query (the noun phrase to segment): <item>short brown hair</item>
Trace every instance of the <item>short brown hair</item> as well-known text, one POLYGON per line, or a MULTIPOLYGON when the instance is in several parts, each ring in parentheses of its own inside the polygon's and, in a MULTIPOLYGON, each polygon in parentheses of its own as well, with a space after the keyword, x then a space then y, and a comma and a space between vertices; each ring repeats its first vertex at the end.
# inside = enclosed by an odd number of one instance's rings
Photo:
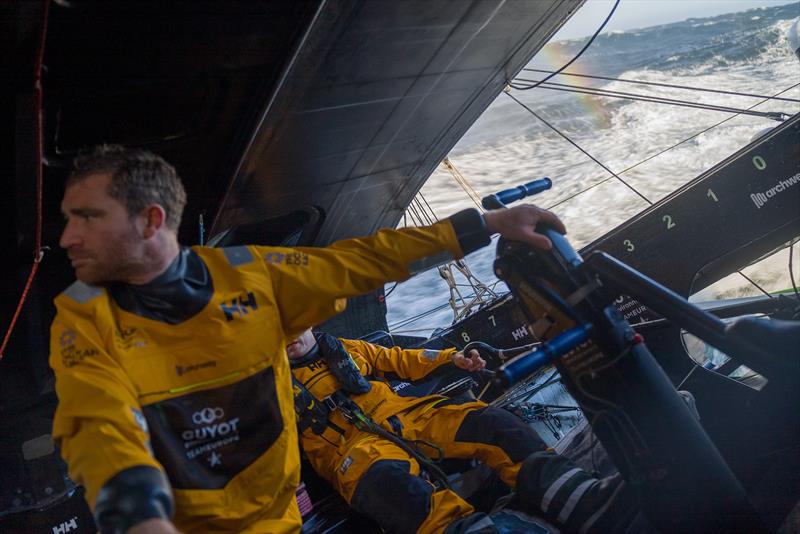
POLYGON ((166 226, 174 231, 179 227, 186 202, 186 195, 184 187, 173 166, 157 155, 144 149, 128 148, 118 145, 100 145, 82 152, 74 159, 73 169, 66 182, 66 187, 81 181, 92 174, 105 173, 111 174, 111 181, 106 192, 125 206, 130 216, 137 214, 149 204, 156 203, 163 207, 166 213, 166 226))

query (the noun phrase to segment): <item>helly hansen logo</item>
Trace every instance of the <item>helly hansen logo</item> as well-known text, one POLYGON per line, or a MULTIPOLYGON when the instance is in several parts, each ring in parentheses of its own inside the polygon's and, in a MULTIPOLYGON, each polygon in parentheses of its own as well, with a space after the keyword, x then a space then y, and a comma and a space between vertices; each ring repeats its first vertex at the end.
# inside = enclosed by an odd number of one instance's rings
POLYGON ((231 300, 222 302, 220 306, 227 320, 230 321, 237 317, 242 317, 248 314, 248 307, 253 311, 258 309, 255 296, 251 291, 245 294, 231 300))
POLYGON ((52 527, 52 534, 65 534, 69 532, 78 528, 77 517, 73 517, 68 521, 64 522, 59 525, 52 527))
POLYGON ((309 371, 314 371, 318 369, 322 369, 328 367, 327 362, 325 362, 325 361, 321 359, 316 361, 309 364, 308 363, 308 367, 309 371))
POLYGON ((518 341, 526 337, 528 334, 527 330, 525 326, 522 326, 511 332, 515 341, 518 341))

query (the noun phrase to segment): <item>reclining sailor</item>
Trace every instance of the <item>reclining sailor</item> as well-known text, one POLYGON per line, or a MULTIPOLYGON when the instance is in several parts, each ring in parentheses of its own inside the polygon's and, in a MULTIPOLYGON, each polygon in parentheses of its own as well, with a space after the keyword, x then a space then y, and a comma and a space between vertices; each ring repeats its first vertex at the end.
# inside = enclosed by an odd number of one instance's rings
POLYGON ((469 371, 481 370, 486 364, 475 350, 466 355, 453 349, 441 350, 386 348, 358 340, 340 339, 307 330, 286 347, 293 375, 295 404, 302 447, 312 467, 336 489, 355 510, 375 520, 387 533, 425 533, 498 532, 491 519, 475 512, 472 506, 450 488, 432 458, 477 459, 493 468, 507 485, 515 489, 517 503, 525 513, 542 515, 564 529, 579 532, 613 532, 621 530, 633 513, 634 505, 619 476, 598 480, 575 466, 568 459, 550 451, 534 430, 510 412, 475 401, 460 402, 438 395, 422 397, 400 397, 383 378, 386 373, 394 373, 402 378, 417 380, 447 364, 469 371), (424 469, 439 487, 420 476, 424 469), (478 522, 485 530, 473 529, 478 522))

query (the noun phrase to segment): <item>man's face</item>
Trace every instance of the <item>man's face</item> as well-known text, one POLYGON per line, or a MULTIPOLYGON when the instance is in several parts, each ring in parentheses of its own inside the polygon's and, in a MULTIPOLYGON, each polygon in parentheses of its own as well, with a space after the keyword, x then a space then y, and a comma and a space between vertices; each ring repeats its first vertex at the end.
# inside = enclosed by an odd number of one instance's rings
POLYGON ((308 329, 297 338, 286 346, 286 350, 287 354, 290 359, 296 359, 306 355, 316 344, 316 341, 310 328, 308 329))
POLYGON ((130 218, 124 205, 106 193, 111 177, 107 172, 91 175, 67 187, 60 207, 67 221, 59 243, 66 251, 79 280, 92 285, 102 285, 117 281, 125 282, 131 274, 139 271, 144 257, 144 239, 137 229, 137 220, 130 218))

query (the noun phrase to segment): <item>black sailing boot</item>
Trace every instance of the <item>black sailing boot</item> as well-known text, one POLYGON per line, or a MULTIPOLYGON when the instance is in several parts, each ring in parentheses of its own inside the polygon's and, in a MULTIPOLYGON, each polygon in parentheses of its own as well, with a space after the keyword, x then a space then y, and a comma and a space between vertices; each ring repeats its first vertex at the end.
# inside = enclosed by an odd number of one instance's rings
POLYGON ((543 451, 534 453, 524 461, 517 478, 517 501, 522 510, 535 514, 540 513, 567 532, 608 534, 625 531, 637 514, 638 508, 635 498, 619 474, 601 479, 594 478, 564 457, 552 452, 543 451))

